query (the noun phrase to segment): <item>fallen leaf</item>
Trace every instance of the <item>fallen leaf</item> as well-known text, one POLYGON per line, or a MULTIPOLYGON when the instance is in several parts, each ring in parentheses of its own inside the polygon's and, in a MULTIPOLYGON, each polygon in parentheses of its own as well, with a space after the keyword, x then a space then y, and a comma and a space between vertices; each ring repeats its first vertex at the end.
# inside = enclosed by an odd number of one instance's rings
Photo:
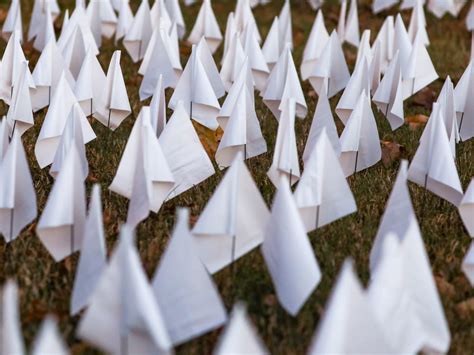
POLYGON ((440 276, 435 276, 435 279, 437 287, 441 295, 451 298, 454 297, 456 293, 453 285, 440 276))
POLYGON ((425 88, 419 91, 413 98, 413 104, 419 106, 421 106, 425 108, 430 109, 432 108, 433 102, 435 102, 436 98, 434 90, 428 87, 425 87, 425 88))
POLYGON ((387 141, 381 141, 382 147, 382 161, 385 167, 386 167, 390 166, 393 162, 400 159, 402 155, 405 151, 405 147, 395 142, 387 141))
POLYGON ((97 183, 98 181, 97 177, 96 177, 91 173, 90 173, 87 178, 87 182, 93 183, 97 183))
POLYGON ((271 307, 277 305, 278 303, 276 296, 273 294, 269 294, 264 297, 264 304, 271 307))
POLYGON ((405 123, 408 124, 410 129, 415 130, 419 128, 420 128, 426 124, 429 118, 428 116, 420 114, 416 114, 418 115, 413 115, 405 117, 405 123))
POLYGON ((311 98, 316 98, 317 96, 316 92, 313 90, 311 90, 308 92, 308 96, 311 98))
POLYGON ((470 298, 461 302, 456 305, 456 310, 459 315, 461 318, 470 319, 474 316, 474 296, 470 298))
POLYGON ((223 130, 219 127, 215 132, 193 120, 192 121, 193 125, 199 137, 202 144, 208 155, 212 158, 214 157, 223 134, 223 130))

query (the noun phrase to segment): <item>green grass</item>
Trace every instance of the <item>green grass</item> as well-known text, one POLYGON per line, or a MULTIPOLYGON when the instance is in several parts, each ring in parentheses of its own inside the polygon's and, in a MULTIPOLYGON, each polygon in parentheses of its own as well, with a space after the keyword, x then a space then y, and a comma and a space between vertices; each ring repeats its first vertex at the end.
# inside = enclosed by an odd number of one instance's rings
MULTIPOLYGON (((353 258, 360 278, 366 284, 369 278, 368 261, 369 252, 400 162, 396 161, 386 167, 381 163, 350 178, 349 182, 357 202, 358 212, 309 234, 323 274, 321 282, 296 318, 289 316, 276 301, 273 286, 260 252, 258 249, 236 262, 236 279, 232 280, 230 270, 226 269, 217 274, 214 279, 228 308, 237 299, 245 301, 251 317, 264 341, 272 353, 299 354, 306 352, 342 263, 348 257, 353 258)), ((72 261, 56 264, 38 239, 33 225, 22 232, 22 236, 7 248, 1 239, 0 256, 3 266, 0 283, 11 276, 19 283, 22 328, 27 344, 31 344, 42 320, 47 313, 54 313, 59 319, 61 332, 74 353, 95 352, 74 336, 79 317, 69 317, 69 302, 72 288, 71 271, 77 263, 77 254, 72 261)), ((451 354, 465 354, 474 352, 474 312, 460 312, 459 303, 468 300, 474 303, 474 292, 460 270, 462 258, 466 254, 470 241, 455 207, 418 187, 410 183, 411 196, 419 219, 425 244, 438 285, 452 337, 451 354)), ((115 244, 119 227, 126 219, 128 200, 106 190, 113 178, 131 128, 141 106, 138 97, 138 90, 141 78, 137 76, 138 64, 133 64, 122 46, 122 65, 133 112, 114 133, 110 132, 98 122, 91 122, 98 137, 86 147, 92 178, 87 180, 87 193, 89 197, 93 181, 97 180, 102 185, 105 229, 109 254, 115 244)), ((178 206, 190 207, 194 223, 222 177, 222 172, 217 172, 213 177, 191 190, 165 204, 157 214, 153 214, 137 228, 137 241, 141 258, 147 273, 151 276, 169 239, 174 220, 174 212, 178 206)), ((467 10, 463 9, 459 19, 448 17, 438 20, 427 13, 428 26, 431 43, 429 50, 440 77, 431 87, 438 94, 445 77, 449 75, 457 82, 469 60, 470 38, 463 21, 467 10)), ((258 97, 256 109, 269 149, 267 153, 250 161, 250 169, 266 202, 270 206, 275 190, 265 174, 271 163, 277 127, 276 121, 258 97)), ((26 133, 23 139, 27 152, 38 198, 38 216, 42 211, 53 182, 46 169, 40 170, 34 157, 34 146, 45 114, 44 110, 36 116, 36 125, 26 133)), ((294 57, 298 67, 302 57, 302 52, 315 15, 304 1, 292 2, 295 45, 294 57)), ((380 138, 398 142, 406 148, 403 158, 412 159, 422 130, 412 131, 406 125, 393 133, 384 118, 376 111, 380 138)), ((474 140, 458 145, 457 164, 464 190, 474 175, 474 140)), ((300 157, 303 151, 316 103, 308 83, 303 83, 309 111, 305 120, 297 120, 296 128, 300 157)), ((177 348, 177 353, 196 354, 210 354, 221 331, 217 330, 177 348)), ((387 13, 396 14, 395 9, 377 16, 372 15, 368 0, 360 0, 359 10, 361 29, 371 28, 373 40, 387 13)), ((274 16, 279 13, 283 1, 274 0, 269 6, 255 8, 254 13, 262 35, 266 36, 274 16)), ((234 0, 215 0, 213 5, 223 32, 228 12, 233 10, 234 0)), ((337 24, 338 3, 334 0, 324 6, 326 24, 330 32, 337 24)), ((101 65, 106 69, 114 48, 112 41, 104 41, 100 56, 101 65)), ((199 9, 199 4, 183 9, 189 32, 199 9)), ((429 115, 429 110, 414 105, 412 99, 405 102, 405 114, 422 113, 429 115)), ((346 47, 346 55, 352 68, 355 60, 355 49, 346 47)), ((33 1, 22 4, 25 23, 32 6, 33 1)), ((32 69, 39 55, 27 50, 32 69)), ((60 1, 62 9, 73 9, 73 1, 60 1)), ((214 59, 221 60, 222 45, 214 59)), ((330 101, 334 109, 340 95, 330 101)), ((6 1, 1 0, 0 9, 7 9, 6 1)), ((409 13, 404 12, 403 17, 408 25, 409 13)), ((0 114, 6 114, 6 105, 1 106, 0 114)), ((186 44, 182 44, 183 53, 189 53, 186 44)), ((132 0, 134 11, 138 5, 138 0, 132 0)), ((343 125, 336 118, 340 133, 343 125)), ((187 63, 184 54, 181 63, 187 63)))

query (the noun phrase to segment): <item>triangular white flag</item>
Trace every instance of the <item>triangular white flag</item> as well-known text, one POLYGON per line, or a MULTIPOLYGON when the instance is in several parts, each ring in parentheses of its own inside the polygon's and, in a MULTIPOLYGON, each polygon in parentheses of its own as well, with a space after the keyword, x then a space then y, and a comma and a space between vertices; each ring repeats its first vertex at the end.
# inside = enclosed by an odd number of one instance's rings
POLYGON ((247 313, 245 305, 241 303, 238 303, 234 305, 230 318, 226 327, 221 335, 217 344, 213 352, 214 355, 242 354, 263 355, 269 354, 269 352, 260 338, 247 313))
POLYGON ((341 148, 337 130, 331 110, 330 103, 323 88, 319 96, 317 105, 315 111, 303 154, 303 162, 306 164, 309 159, 316 144, 319 134, 325 129, 330 142, 336 155, 339 156, 341 152, 341 148))
POLYGON ((221 32, 216 18, 211 5, 211 0, 204 0, 202 4, 194 25, 194 26, 189 35, 188 40, 191 44, 197 44, 203 36, 205 38, 210 49, 213 54, 216 51, 222 41, 223 37, 221 32))
POLYGON ((142 109, 134 125, 129 137, 116 174, 109 188, 118 194, 130 199, 129 211, 127 218, 127 223, 134 228, 139 222, 147 217, 150 211, 157 213, 163 203, 168 196, 174 184, 173 176, 156 134, 151 125, 150 116, 150 108, 145 106, 142 109))
POLYGON ((189 209, 179 208, 177 213, 174 231, 165 251, 161 258, 153 279, 152 284, 157 302, 163 311, 163 317, 173 345, 177 345, 204 334, 224 324, 227 319, 226 311, 217 289, 210 276, 199 258, 195 244, 188 226, 189 220, 189 209))
POLYGON ((323 51, 326 45, 329 40, 329 35, 325 25, 322 10, 319 10, 315 19, 309 36, 304 49, 302 63, 300 69, 302 80, 307 80, 315 69, 317 62, 323 51))
POLYGON ((410 165, 408 172, 408 179, 413 182, 457 206, 458 206, 463 196, 463 193, 456 166, 452 153, 440 105, 434 102, 432 113, 429 120, 430 123, 426 126, 421 138, 420 143, 410 165))
POLYGON ((399 52, 397 52, 390 63, 381 82, 380 83, 373 97, 373 101, 379 110, 384 114, 393 130, 397 129, 403 125, 405 121, 404 116, 402 89, 402 78, 399 52))
POLYGON ((321 272, 308 237, 297 207, 290 190, 288 181, 286 177, 281 177, 273 203, 271 215, 265 231, 265 237, 261 249, 275 288, 277 297, 283 308, 292 316, 296 316, 299 311, 321 280, 321 272))
POLYGON ((182 102, 178 102, 175 111, 159 137, 159 141, 174 178, 175 184, 169 195, 167 200, 171 199, 193 187, 214 174, 215 170, 202 144, 184 107, 182 102))
POLYGON ((278 16, 276 16, 271 26, 264 43, 262 47, 262 52, 270 70, 272 70, 275 65, 280 57, 282 52, 286 49, 286 43, 282 42, 279 31, 279 20, 278 16))
POLYGON ((399 0, 373 0, 372 6, 372 10, 374 14, 378 14, 378 13, 388 9, 393 6, 399 2, 399 0))
POLYGON ((169 14, 171 22, 176 23, 177 26, 179 39, 183 39, 186 32, 186 24, 185 24, 181 8, 178 0, 165 0, 165 5, 169 14))
POLYGON ((454 158, 456 158, 456 145, 460 140, 459 134, 459 130, 457 124, 457 118, 455 100, 454 87, 450 77, 448 76, 446 79, 441 91, 438 97, 437 102, 440 106, 440 108, 444 121, 446 127, 447 133, 450 143, 452 153, 454 158))
MULTIPOLYGON (((35 146, 35 155, 41 169, 53 163, 55 155, 57 150, 70 113, 77 101, 67 81, 64 72, 60 78, 49 108, 44 120, 37 140, 35 146)), ((81 119, 82 131, 84 142, 86 144, 96 137, 93 130, 82 111, 81 119)))
POLYGON ((47 1, 45 1, 45 8, 42 10, 46 13, 42 17, 40 24, 40 29, 33 43, 33 47, 41 53, 50 40, 56 41, 54 26, 52 16, 50 9, 50 3, 47 1))
POLYGON ((350 79, 350 75, 339 38, 336 32, 333 31, 322 52, 316 64, 310 73, 308 78, 314 90, 319 94, 320 94, 324 85, 329 99, 345 88, 350 79))
POLYGON ((266 224, 269 216, 268 209, 250 173, 240 157, 236 158, 204 209, 193 229, 194 239, 201 259, 210 273, 214 274, 223 268, 249 252, 262 243, 266 224))
POLYGON ((354 46, 357 47, 359 46, 360 36, 359 24, 358 11, 358 5, 357 0, 351 0, 349 11, 345 25, 344 36, 344 41, 345 41, 354 46))
POLYGON ((85 312, 78 327, 78 336, 105 351, 109 353, 118 354, 172 354, 172 344, 166 329, 161 311, 155 299, 153 292, 141 263, 137 248, 134 244, 133 230, 128 225, 122 225, 119 242, 110 259, 108 266, 103 272, 90 299, 88 308, 85 312))
POLYGON ((290 186, 297 182, 300 177, 300 171, 298 154, 296 142, 295 125, 295 102, 293 98, 290 98, 285 106, 284 110, 279 122, 277 134, 272 163, 267 173, 267 174, 271 181, 275 186, 279 186, 280 180, 285 175, 289 181, 290 186))
POLYGON ((223 59, 220 74, 223 83, 226 90, 229 91, 232 85, 237 78, 239 74, 243 64, 247 57, 244 52, 240 38, 240 34, 237 32, 231 40, 227 53, 223 59))
POLYGON ((340 138, 341 148, 341 152, 340 161, 346 177, 375 165, 381 158, 382 154, 380 144, 378 131, 374 115, 371 108, 370 99, 364 90, 361 94, 354 110, 348 120, 340 138))
POLYGON ((115 44, 117 44, 120 39, 124 38, 129 31, 134 21, 134 17, 128 1, 120 0, 120 6, 116 29, 115 34, 115 44))
POLYGON ((455 101, 457 116, 460 138, 465 141, 474 137, 474 102, 470 99, 474 90, 474 76, 473 63, 472 59, 455 88, 455 101))
POLYGON ((8 41, 11 35, 16 31, 20 34, 20 42, 23 43, 23 28, 21 11, 20 0, 12 0, 2 27, 1 31, 1 35, 4 40, 8 41))
POLYGON ((408 34, 413 44, 419 31, 420 32, 421 40, 424 45, 428 46, 430 43, 428 35, 426 28, 427 24, 423 7, 422 0, 416 0, 416 5, 413 9, 408 29, 408 34))
POLYGON ((382 72, 385 72, 393 58, 394 54, 394 43, 395 29, 394 20, 393 16, 387 16, 382 26, 378 32, 374 43, 374 47, 378 42, 380 49, 381 62, 380 63, 382 72))
POLYGON ((41 25, 42 18, 45 16, 45 10, 48 3, 49 7, 53 21, 54 21, 60 13, 60 9, 56 0, 35 0, 34 3, 29 26, 28 35, 28 41, 32 41, 39 33, 42 30, 41 25))
POLYGON ((85 206, 85 189, 82 169, 78 152, 76 146, 72 145, 61 170, 48 197, 46 204, 36 228, 36 232, 41 241, 54 259, 57 262, 72 254, 79 249, 82 244, 86 215, 85 206))
POLYGON ((163 78, 161 74, 160 74, 153 96, 150 103, 150 115, 151 125, 158 138, 166 125, 166 106, 165 89, 163 83, 163 78))
POLYGON ((141 60, 145 54, 147 48, 152 34, 152 22, 148 0, 142 0, 141 4, 123 40, 123 44, 133 61, 135 63, 141 60))
POLYGON ((89 211, 85 223, 84 234, 82 244, 80 250, 80 256, 75 278, 71 299, 71 315, 75 315, 88 305, 91 296, 95 289, 103 271, 107 267, 106 256, 106 249, 103 223, 100 184, 94 184, 89 205, 89 211))
POLYGON ((366 293, 363 289, 355 273, 353 264, 350 260, 346 260, 343 265, 326 307, 325 311, 319 324, 308 353, 312 355, 321 354, 387 354, 394 352, 384 335, 382 324, 377 321, 366 293))
POLYGON ((113 131, 130 115, 131 109, 126 87, 124 80, 120 63, 121 55, 121 51, 117 50, 114 53, 111 59, 107 73, 105 86, 102 97, 99 102, 98 112, 93 116, 101 123, 113 131))
POLYGON ((326 128, 323 127, 317 138, 312 152, 305 165, 305 169, 299 182, 295 192, 294 197, 307 232, 317 229, 358 210, 357 209, 356 203, 338 160, 338 157, 333 149, 326 132, 326 128))
POLYGON ((251 67, 254 82, 257 90, 260 91, 264 90, 270 71, 262 51, 256 37, 256 29, 254 24, 250 23, 245 27, 245 29, 241 36, 242 45, 244 50, 245 55, 248 57, 250 67, 251 67))
POLYGON ((48 315, 43 321, 41 325, 40 329, 35 339, 31 353, 33 355, 55 354, 56 355, 68 355, 69 351, 66 344, 60 335, 56 318, 48 315))

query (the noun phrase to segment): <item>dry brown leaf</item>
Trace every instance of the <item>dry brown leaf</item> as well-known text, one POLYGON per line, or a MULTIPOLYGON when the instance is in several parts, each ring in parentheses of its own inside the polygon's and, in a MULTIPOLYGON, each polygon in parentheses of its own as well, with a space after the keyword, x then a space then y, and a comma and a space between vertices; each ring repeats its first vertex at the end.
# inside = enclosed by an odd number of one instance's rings
POLYGON ((436 98, 434 90, 428 87, 425 87, 425 88, 419 91, 413 98, 413 104, 416 105, 421 106, 425 108, 430 109, 432 108, 433 102, 435 102, 436 98))
POLYGON ((444 277, 439 276, 435 276, 435 279, 437 287, 441 295, 451 298, 455 296, 456 292, 454 286, 443 278, 444 277))
POLYGON ((215 132, 206 127, 200 124, 193 120, 192 121, 193 125, 198 135, 203 146, 207 153, 211 158, 215 156, 216 151, 220 141, 223 134, 223 130, 219 127, 215 132))
POLYGON ((0 22, 2 22, 3 23, 6 18, 7 14, 8 13, 6 9, 2 8, 0 10, 0 22))
POLYGON ((311 90, 308 92, 308 96, 311 98, 316 98, 317 96, 316 92, 313 90, 311 90))
POLYGON ((395 142, 387 141, 381 141, 382 149, 382 161, 384 165, 384 166, 388 167, 389 166, 395 161, 400 159, 405 151, 405 147, 395 142))
POLYGON ((461 318, 469 319, 474 316, 474 297, 472 297, 456 305, 456 309, 458 313, 461 318))
POLYGON ((415 130, 424 126, 427 122, 429 118, 428 116, 420 114, 416 114, 418 115, 413 115, 405 117, 405 123, 409 125, 410 129, 415 130))
POLYGON ((93 183, 97 183, 98 181, 97 177, 95 177, 92 173, 88 173, 90 174, 87 177, 87 182, 93 183))

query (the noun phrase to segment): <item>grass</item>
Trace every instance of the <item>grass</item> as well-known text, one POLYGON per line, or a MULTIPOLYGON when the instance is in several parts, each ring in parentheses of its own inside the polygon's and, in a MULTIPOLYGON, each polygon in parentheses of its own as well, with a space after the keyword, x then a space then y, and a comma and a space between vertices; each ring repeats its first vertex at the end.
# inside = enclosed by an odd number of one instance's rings
MULTIPOLYGON (((306 351, 325 307, 329 295, 343 261, 348 257, 353 258, 360 278, 366 284, 369 277, 368 262, 369 252, 397 172, 399 164, 398 159, 387 166, 381 163, 350 178, 349 183, 357 201, 358 212, 333 223, 310 234, 311 242, 323 273, 322 281, 295 319, 284 312, 276 300, 272 283, 259 250, 254 251, 236 263, 235 287, 231 287, 232 278, 229 268, 218 273, 214 279, 226 304, 230 307, 234 300, 232 293, 235 289, 236 299, 247 302, 249 313, 261 336, 272 353, 299 354, 306 351)), ((460 306, 462 302, 474 303, 474 291, 460 269, 461 263, 471 241, 465 230, 455 207, 411 183, 410 190, 415 209, 419 218, 425 244, 437 282, 452 337, 450 354, 472 353, 474 349, 474 311, 460 306)), ((19 283, 22 330, 29 347, 46 313, 54 313, 59 319, 61 333, 74 353, 96 353, 93 349, 74 336, 79 317, 69 317, 69 303, 72 285, 70 274, 77 262, 78 255, 66 262, 55 264, 35 234, 35 225, 31 225, 9 248, 0 240, 0 256, 3 267, 0 283, 11 277, 19 283)), ((116 242, 119 227, 126 219, 128 200, 106 190, 113 178, 133 123, 141 107, 138 97, 138 90, 141 79, 137 74, 138 64, 133 64, 122 45, 122 66, 133 112, 113 134, 98 122, 91 122, 98 138, 86 146, 91 175, 86 183, 88 197, 94 181, 100 182, 103 194, 104 220, 109 254, 116 242)), ((174 220, 174 212, 179 205, 191 208, 192 222, 196 220, 223 175, 218 170, 215 175, 193 189, 165 204, 158 214, 153 214, 137 228, 137 242, 144 267, 150 278, 169 239, 174 220)), ((430 86, 437 95, 446 76, 450 75, 456 84, 469 60, 470 38, 463 21, 468 9, 464 9, 457 20, 447 16, 440 21, 427 13, 428 27, 431 43, 429 50, 440 78, 430 86)), ((265 174, 271 163, 277 127, 276 121, 258 97, 256 109, 269 149, 267 153, 251 160, 249 167, 266 202, 270 206, 275 190, 265 174)), ((47 169, 41 170, 34 157, 34 146, 45 114, 44 110, 35 117, 36 125, 23 136, 38 197, 38 214, 40 217, 53 183, 47 169)), ((293 27, 295 44, 294 57, 298 67, 315 14, 304 1, 292 1, 293 27)), ((384 118, 375 109, 380 139, 397 142, 405 147, 403 158, 411 159, 415 153, 422 130, 411 130, 407 125, 393 132, 384 118)), ((474 140, 458 144, 457 164, 464 190, 474 175, 474 140)), ((316 104, 316 100, 308 83, 303 83, 309 111, 305 120, 297 120, 296 127, 299 154, 302 154, 316 104)), ((210 354, 221 331, 217 330, 176 348, 179 354, 210 354)), ((361 29, 368 28, 372 30, 372 41, 387 14, 396 14, 395 8, 376 16, 371 14, 369 0, 360 0, 359 13, 361 29)), ((254 13, 262 35, 266 36, 274 16, 279 13, 283 1, 275 0, 268 6, 255 8, 254 13)), ((223 32, 228 12, 233 10, 234 0, 214 1, 213 6, 223 32)), ((338 14, 337 1, 331 0, 323 8, 329 32, 336 26, 338 14)), ((108 66, 114 48, 113 41, 105 40, 99 57, 104 69, 108 66)), ((429 109, 414 104, 414 99, 405 101, 405 115, 420 113, 429 115, 429 109)), ((199 4, 183 9, 189 32, 199 9, 199 4)), ((26 46, 25 51, 33 69, 39 55, 26 46)), ((355 49, 346 47, 346 56, 352 69, 355 59, 355 49)), ((24 23, 31 12, 32 1, 23 5, 24 23)), ((189 47, 181 44, 183 66, 189 53, 189 47)), ((59 1, 62 9, 73 9, 73 1, 59 1)), ((0 9, 4 14, 8 4, 1 0, 0 9)), ((222 45, 214 59, 219 62, 222 51, 222 45)), ((340 95, 330 101, 334 109, 340 95)), ((135 11, 139 1, 132 0, 132 6, 135 11)), ((6 114, 6 106, 2 105, 0 114, 6 114)), ((409 12, 402 15, 408 24, 409 12)), ((343 125, 336 119, 340 134, 343 125)))

